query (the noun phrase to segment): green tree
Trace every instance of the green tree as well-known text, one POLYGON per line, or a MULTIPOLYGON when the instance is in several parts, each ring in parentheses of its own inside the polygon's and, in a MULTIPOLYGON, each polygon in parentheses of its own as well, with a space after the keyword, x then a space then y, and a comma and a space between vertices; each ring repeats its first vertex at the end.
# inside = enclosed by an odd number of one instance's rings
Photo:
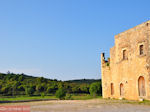
POLYGON ((44 90, 44 87, 41 85, 36 85, 36 91, 41 92, 45 91, 44 90))
POLYGON ((55 82, 51 82, 50 86, 49 84, 46 91, 48 93, 53 93, 54 94, 58 88, 58 86, 55 82))
POLYGON ((95 82, 91 84, 90 87, 89 91, 91 95, 95 97, 95 96, 100 95, 101 95, 102 91, 102 89, 101 82, 95 82))
POLYGON ((35 90, 31 87, 26 87, 25 90, 26 95, 31 96, 33 95, 34 91, 35 90))
POLYGON ((44 98, 45 97, 45 93, 41 93, 41 97, 44 98))
MULTIPOLYGON (((8 95, 9 91, 9 87, 7 86, 3 86, 1 89, 2 94, 4 95, 8 95)), ((10 92, 11 92, 11 91, 10 90, 10 92)))
POLYGON ((42 77, 39 77, 36 79, 39 84, 44 82, 48 82, 47 81, 46 79, 42 77))
POLYGON ((53 88, 49 87, 48 87, 46 91, 46 93, 52 93, 53 92, 53 88))
POLYGON ((56 94, 55 94, 57 98, 62 99, 64 99, 66 95, 66 91, 62 88, 59 88, 56 92, 56 94))
POLYGON ((73 85, 72 86, 72 92, 75 93, 80 93, 80 89, 79 85, 75 84, 73 85))
POLYGON ((89 85, 87 84, 81 84, 80 87, 81 92, 84 93, 89 93, 89 85))
POLYGON ((24 79, 23 75, 20 75, 18 79, 19 82, 23 81, 24 79))

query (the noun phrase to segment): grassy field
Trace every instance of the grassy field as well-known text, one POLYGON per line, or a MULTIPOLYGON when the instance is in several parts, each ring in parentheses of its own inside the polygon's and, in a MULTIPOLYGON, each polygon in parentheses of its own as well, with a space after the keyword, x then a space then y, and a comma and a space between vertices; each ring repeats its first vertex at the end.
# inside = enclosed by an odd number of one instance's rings
MULTIPOLYGON (((107 103, 107 101, 113 103, 127 104, 136 104, 145 105, 149 105, 150 107, 150 100, 145 100, 141 101, 135 100, 130 100, 122 99, 124 100, 114 99, 106 99, 108 98, 104 99, 107 103)), ((99 96, 98 98, 100 98, 99 96)), ((102 97, 102 99, 103 99, 103 98, 102 97)))
POLYGON ((72 99, 75 100, 86 100, 96 98, 102 98, 102 96, 98 96, 94 97, 88 94, 85 94, 75 95, 76 94, 72 95, 72 99))
POLYGON ((137 104, 146 105, 150 105, 150 101, 149 100, 145 100, 143 101, 127 101, 127 103, 132 104, 137 104))
MULTIPOLYGON (((54 95, 52 96, 43 96, 45 97, 37 96, 22 96, 10 97, 4 96, 6 97, 2 96, 4 97, 0 97, 0 101, 20 101, 35 100, 50 99, 57 99, 55 100, 59 99, 54 96, 54 95)), ((71 96, 71 100, 86 100, 96 98, 101 98, 101 96, 93 97, 91 95, 87 94, 72 94, 71 96)))
POLYGON ((40 100, 45 99, 58 99, 54 96, 47 96, 43 97, 39 96, 18 96, 14 97, 0 97, 0 101, 20 101, 25 100, 23 101, 28 100, 39 100, 42 99, 40 100))

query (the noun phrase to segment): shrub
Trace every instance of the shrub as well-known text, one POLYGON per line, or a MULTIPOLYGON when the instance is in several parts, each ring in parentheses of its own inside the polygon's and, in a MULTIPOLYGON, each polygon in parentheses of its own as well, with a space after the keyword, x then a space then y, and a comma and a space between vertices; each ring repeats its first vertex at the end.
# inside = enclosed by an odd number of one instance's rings
POLYGON ((26 87, 25 90, 26 95, 30 96, 33 95, 34 91, 34 89, 30 87, 26 87))
POLYGON ((41 93, 41 97, 44 98, 45 97, 45 93, 41 93))
POLYGON ((81 92, 84 93, 89 93, 89 85, 85 84, 81 84, 80 87, 81 92))
POLYGON ((91 95, 95 97, 95 96, 100 95, 101 95, 102 91, 101 82, 94 82, 96 83, 92 83, 90 86, 90 90, 89 90, 91 95))
POLYGON ((65 99, 68 100, 72 100, 73 99, 71 94, 66 94, 65 99))
POLYGON ((60 99, 61 99, 61 100, 65 98, 66 94, 66 92, 63 88, 59 88, 56 92, 55 96, 60 99))

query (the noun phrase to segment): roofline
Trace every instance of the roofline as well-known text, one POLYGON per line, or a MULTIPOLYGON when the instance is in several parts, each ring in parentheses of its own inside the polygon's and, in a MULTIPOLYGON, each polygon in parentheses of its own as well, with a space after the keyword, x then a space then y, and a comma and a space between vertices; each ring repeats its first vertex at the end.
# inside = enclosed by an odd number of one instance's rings
POLYGON ((134 29, 141 27, 146 24, 149 23, 150 23, 150 20, 147 21, 142 23, 138 25, 136 25, 136 26, 122 32, 115 35, 115 38, 119 37, 119 36, 132 30, 136 30, 134 29))

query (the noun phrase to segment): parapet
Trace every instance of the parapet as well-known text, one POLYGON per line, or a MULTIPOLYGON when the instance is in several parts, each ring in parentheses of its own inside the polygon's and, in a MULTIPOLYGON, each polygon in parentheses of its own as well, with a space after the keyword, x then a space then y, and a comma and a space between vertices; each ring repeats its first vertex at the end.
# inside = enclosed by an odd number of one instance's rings
POLYGON ((102 67, 109 67, 110 65, 110 59, 109 57, 106 61, 105 58, 105 53, 101 53, 101 63, 102 67))

